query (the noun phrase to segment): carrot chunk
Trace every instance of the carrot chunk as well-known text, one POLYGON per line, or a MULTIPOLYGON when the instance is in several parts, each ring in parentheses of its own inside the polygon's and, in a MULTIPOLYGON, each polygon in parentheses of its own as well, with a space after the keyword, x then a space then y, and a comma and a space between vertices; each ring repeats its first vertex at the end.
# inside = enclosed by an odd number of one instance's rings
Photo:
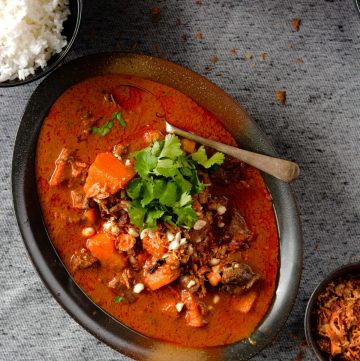
POLYGON ((126 267, 126 257, 118 252, 115 248, 115 243, 113 238, 108 235, 104 233, 97 233, 97 234, 88 239, 86 245, 89 250, 93 256, 99 260, 101 264, 106 265, 112 268, 117 271, 120 271, 126 267))
POLYGON ((152 274, 148 271, 144 270, 144 283, 149 289, 153 291, 159 289, 164 286, 171 283, 177 279, 180 275, 180 268, 173 268, 170 264, 165 264, 157 269, 152 274))
POLYGON ((126 186, 129 181, 136 175, 135 171, 132 165, 126 166, 122 161, 118 159, 111 153, 99 153, 90 167, 86 181, 84 186, 84 190, 88 198, 92 197, 105 198, 115 193, 126 186))
POLYGON ((182 147, 185 152, 189 154, 193 153, 195 150, 196 144, 197 143, 193 141, 186 138, 182 138, 181 141, 182 147))
POLYGON ((164 137, 162 133, 160 131, 156 130, 150 130, 146 132, 145 132, 143 137, 146 144, 148 145, 154 141, 159 141, 163 139, 164 137))
POLYGON ((251 309, 252 308, 254 303, 258 296, 258 293, 254 290, 250 290, 250 291, 243 295, 234 297, 233 302, 233 309, 239 312, 244 313, 248 313, 251 309))
POLYGON ((165 237, 160 237, 162 236, 158 233, 160 232, 155 232, 154 236, 152 238, 147 235, 142 239, 143 248, 154 257, 160 258, 167 252, 168 248, 168 242, 165 237))

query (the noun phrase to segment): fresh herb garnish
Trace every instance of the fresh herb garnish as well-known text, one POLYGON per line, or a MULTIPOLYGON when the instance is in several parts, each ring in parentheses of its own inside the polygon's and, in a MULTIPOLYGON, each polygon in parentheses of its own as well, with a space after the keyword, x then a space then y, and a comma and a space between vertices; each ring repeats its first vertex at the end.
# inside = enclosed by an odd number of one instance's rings
POLYGON ((123 127, 126 127, 127 124, 121 112, 114 112, 112 118, 112 120, 118 120, 119 124, 123 127))
POLYGON ((155 141, 148 147, 132 154, 135 159, 135 168, 139 176, 127 185, 127 195, 133 200, 129 210, 129 215, 132 223, 142 229, 156 227, 157 221, 162 220, 167 223, 191 229, 197 219, 196 213, 191 207, 193 200, 192 195, 202 192, 205 186, 199 179, 196 169, 198 163, 207 169, 215 164, 222 164, 224 157, 222 153, 216 153, 208 160, 205 150, 200 147, 195 157, 187 156, 181 148, 180 139, 174 135, 167 135, 163 141, 155 141))
POLYGON ((119 296, 115 296, 113 299, 113 302, 116 303, 121 303, 123 301, 123 297, 118 295, 119 296))
POLYGON ((126 127, 127 124, 121 112, 114 112, 111 120, 108 120, 103 126, 99 127, 94 127, 92 128, 92 132, 93 134, 97 134, 103 137, 109 133, 113 127, 114 125, 114 121, 117 120, 122 127, 126 127))
POLYGON ((201 146, 197 151, 191 155, 191 158, 199 164, 208 169, 214 165, 219 165, 223 163, 224 159, 224 154, 219 152, 216 153, 208 159, 204 146, 201 146))
POLYGON ((104 136, 108 134, 112 128, 114 124, 112 120, 108 120, 102 127, 94 127, 92 128, 92 132, 93 134, 97 134, 103 137, 104 136))

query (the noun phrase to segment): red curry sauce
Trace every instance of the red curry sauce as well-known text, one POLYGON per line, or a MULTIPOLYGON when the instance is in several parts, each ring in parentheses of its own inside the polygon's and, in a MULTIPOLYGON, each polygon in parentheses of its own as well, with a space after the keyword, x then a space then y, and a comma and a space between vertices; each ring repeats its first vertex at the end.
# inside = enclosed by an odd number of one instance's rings
MULTIPOLYGON (((64 183, 57 187, 49 187, 49 180, 54 168, 54 162, 63 147, 77 150, 77 158, 86 163, 91 164, 98 153, 112 150, 113 145, 122 142, 130 143, 132 151, 145 146, 141 135, 148 129, 164 131, 163 115, 176 126, 203 136, 236 146, 235 140, 222 126, 219 121, 188 97, 172 88, 147 80, 128 76, 110 75, 88 79, 68 89, 52 106, 43 124, 38 141, 36 160, 36 171, 39 196, 44 218, 49 234, 54 245, 67 268, 71 271, 70 258, 74 252, 85 245, 85 240, 81 235, 82 225, 81 221, 82 211, 72 208, 68 186, 64 183), (96 118, 100 124, 106 119, 110 119, 115 109, 113 105, 104 99, 107 90, 119 84, 132 83, 149 90, 162 102, 155 101, 152 94, 134 88, 124 87, 121 91, 124 98, 122 113, 127 123, 125 129, 116 123, 112 130, 104 138, 86 133, 87 124, 90 108, 92 118, 96 118)), ((192 347, 202 347, 228 344, 249 336, 266 314, 272 302, 276 286, 278 267, 278 233, 271 198, 259 171, 246 165, 242 172, 244 181, 221 190, 240 210, 254 236, 249 249, 241 252, 240 258, 262 277, 257 288, 259 294, 250 312, 244 314, 233 310, 234 296, 221 294, 220 300, 207 315, 208 324, 201 328, 187 327, 183 317, 174 318, 162 313, 161 305, 173 297, 171 288, 165 287, 153 292, 143 292, 135 303, 129 304, 113 303, 114 293, 106 286, 106 282, 113 276, 113 271, 102 267, 85 269, 71 274, 78 284, 94 302, 121 322, 147 336, 192 347)), ((205 297, 206 303, 211 304, 214 295, 209 291, 205 297)))

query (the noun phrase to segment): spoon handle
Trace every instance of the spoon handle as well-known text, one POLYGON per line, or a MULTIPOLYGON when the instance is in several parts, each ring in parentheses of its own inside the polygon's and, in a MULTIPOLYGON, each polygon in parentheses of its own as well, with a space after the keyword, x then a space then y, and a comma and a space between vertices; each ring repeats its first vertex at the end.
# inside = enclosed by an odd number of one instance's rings
POLYGON ((300 172, 299 166, 293 162, 252 152, 231 146, 190 133, 176 127, 166 122, 166 131, 181 136, 217 150, 240 160, 252 166, 285 182, 291 182, 299 176, 300 172))

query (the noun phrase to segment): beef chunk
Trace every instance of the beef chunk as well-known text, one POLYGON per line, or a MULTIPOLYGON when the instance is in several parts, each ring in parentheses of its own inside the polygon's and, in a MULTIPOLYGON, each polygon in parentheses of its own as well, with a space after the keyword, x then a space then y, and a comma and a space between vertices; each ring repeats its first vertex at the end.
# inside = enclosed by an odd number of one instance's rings
POLYGON ((241 294, 250 289, 260 278, 251 268, 251 267, 245 264, 236 262, 232 262, 224 265, 222 270, 221 277, 221 281, 222 285, 220 289, 223 292, 229 293, 237 295, 241 294))
POLYGON ((84 248, 83 247, 80 251, 76 251, 72 256, 70 261, 73 271, 80 270, 95 266, 98 266, 98 261, 89 251, 84 248))
POLYGON ((238 210, 234 209, 225 237, 225 239, 230 239, 230 242, 229 246, 232 251, 236 251, 240 249, 243 244, 251 240, 253 236, 252 232, 249 229, 244 219, 238 210))
POLYGON ((137 299, 136 295, 133 293, 132 289, 134 282, 134 273, 130 269, 126 269, 121 273, 116 274, 113 279, 108 282, 108 287, 115 290, 117 293, 117 295, 121 297, 121 303, 134 303, 137 299))
POLYGON ((221 167, 216 171, 210 174, 211 181, 215 184, 222 186, 227 186, 227 185, 236 183, 243 179, 242 173, 241 169, 245 166, 244 163, 236 159, 230 157, 226 157, 225 161, 221 167))

